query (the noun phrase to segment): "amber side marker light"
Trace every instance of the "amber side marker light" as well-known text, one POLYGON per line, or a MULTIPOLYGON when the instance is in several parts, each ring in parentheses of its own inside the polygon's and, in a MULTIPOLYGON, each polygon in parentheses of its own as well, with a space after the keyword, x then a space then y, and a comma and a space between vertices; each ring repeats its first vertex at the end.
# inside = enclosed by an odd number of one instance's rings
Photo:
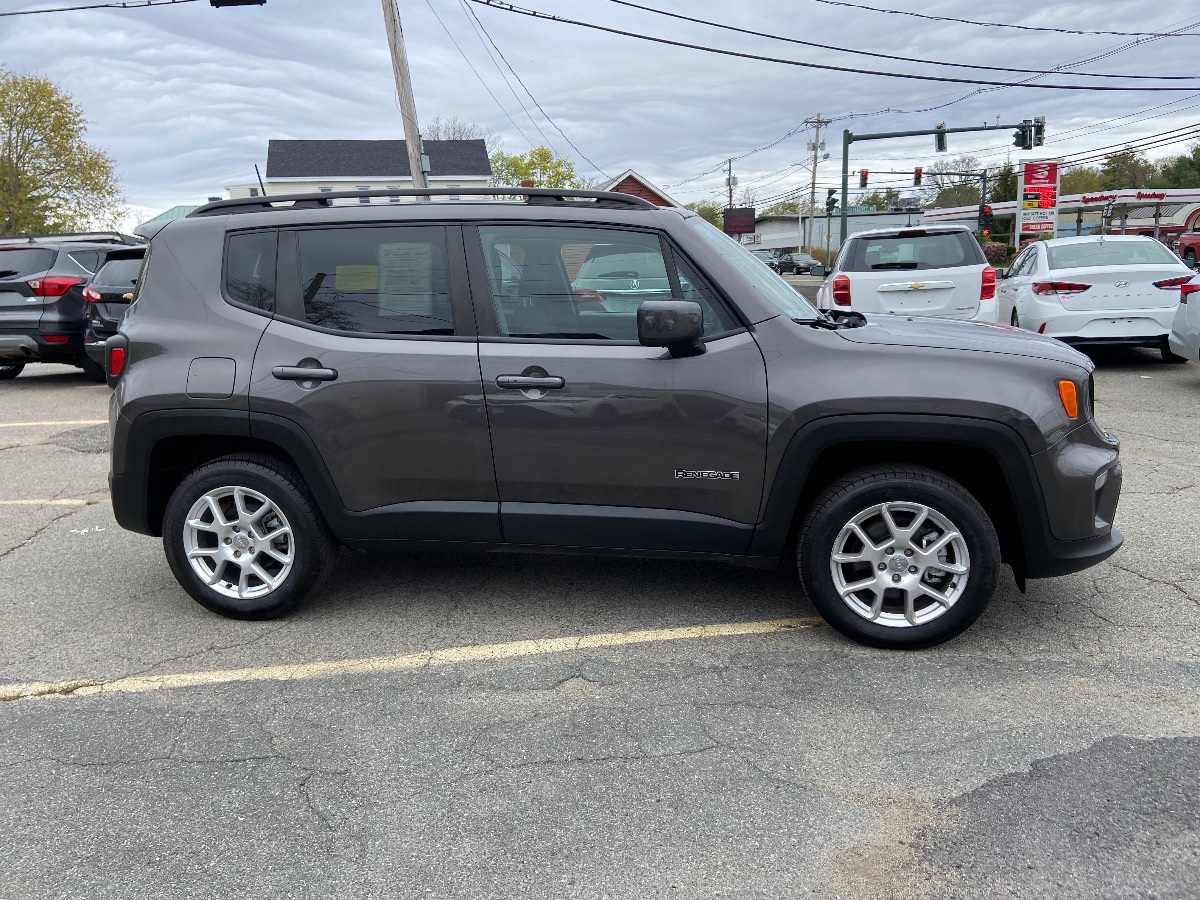
POLYGON ((1076 385, 1072 381, 1063 379, 1058 382, 1058 391, 1063 407, 1069 418, 1073 419, 1078 417, 1078 402, 1076 385))

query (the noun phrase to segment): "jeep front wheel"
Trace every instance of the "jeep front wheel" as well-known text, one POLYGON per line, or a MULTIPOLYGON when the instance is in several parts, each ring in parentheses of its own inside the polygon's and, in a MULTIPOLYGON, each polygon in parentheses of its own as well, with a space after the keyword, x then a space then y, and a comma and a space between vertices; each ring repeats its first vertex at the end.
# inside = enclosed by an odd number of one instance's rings
POLYGON ((996 588, 1000 555, 995 529, 981 505, 960 485, 932 470, 914 467, 861 469, 832 484, 814 503, 802 528, 797 558, 801 579, 811 602, 831 626, 852 639, 871 646, 916 650, 949 640, 968 628, 982 613, 996 588))
POLYGON ((179 583, 192 597, 209 610, 231 618, 266 619, 285 615, 318 589, 334 557, 335 543, 297 471, 274 458, 247 455, 220 458, 192 471, 175 490, 167 506, 163 524, 163 540, 167 559, 179 583))

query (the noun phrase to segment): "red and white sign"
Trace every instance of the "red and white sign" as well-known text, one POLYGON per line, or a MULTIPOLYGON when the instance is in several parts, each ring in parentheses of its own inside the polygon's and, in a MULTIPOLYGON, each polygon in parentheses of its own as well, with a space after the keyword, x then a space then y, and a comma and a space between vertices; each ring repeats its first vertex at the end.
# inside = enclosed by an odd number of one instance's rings
POLYGON ((1018 233, 1022 236, 1036 236, 1047 233, 1053 235, 1056 231, 1058 215, 1059 181, 1059 165, 1058 161, 1026 161, 1021 164, 1020 191, 1020 201, 1018 205, 1018 233))

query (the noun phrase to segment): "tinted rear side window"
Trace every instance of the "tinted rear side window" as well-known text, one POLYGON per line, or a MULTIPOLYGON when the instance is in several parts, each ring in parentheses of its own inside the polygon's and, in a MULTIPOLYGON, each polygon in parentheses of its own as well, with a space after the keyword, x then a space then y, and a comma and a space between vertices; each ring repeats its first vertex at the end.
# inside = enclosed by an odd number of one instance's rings
POLYGON ((855 238, 851 243, 842 271, 861 272, 896 270, 920 270, 982 265, 985 261, 977 242, 969 232, 930 233, 916 232, 910 235, 886 235, 855 238))
POLYGON ((449 335, 454 333, 445 230, 435 226, 399 226, 391 227, 354 227, 304 230, 298 234, 301 285, 306 320, 309 324, 335 330, 371 334, 418 334, 449 335))
POLYGON ((93 286, 106 286, 130 288, 135 284, 142 264, 142 258, 110 260, 103 265, 93 281, 93 286))
POLYGON ((1083 242, 1046 247, 1049 267, 1053 269, 1134 265, 1157 265, 1180 264, 1179 259, 1159 242, 1152 239, 1129 241, 1105 241, 1083 242))
POLYGON ((240 303, 269 312, 275 309, 276 250, 277 237, 274 231, 233 234, 228 238, 226 260, 225 285, 227 296, 240 303))
POLYGON ((58 251, 44 248, 30 248, 14 249, 0 247, 0 279, 20 278, 29 275, 40 273, 53 267, 58 251))

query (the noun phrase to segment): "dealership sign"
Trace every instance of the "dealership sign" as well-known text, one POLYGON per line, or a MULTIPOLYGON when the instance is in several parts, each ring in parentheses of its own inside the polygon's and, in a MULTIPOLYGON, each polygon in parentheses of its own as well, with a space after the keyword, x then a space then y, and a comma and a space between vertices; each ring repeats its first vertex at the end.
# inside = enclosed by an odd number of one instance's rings
POLYGON ((1025 161, 1021 167, 1020 190, 1021 201, 1018 210, 1018 232, 1021 237, 1035 237, 1048 233, 1053 236, 1057 228, 1059 188, 1059 165, 1057 161, 1025 161))

